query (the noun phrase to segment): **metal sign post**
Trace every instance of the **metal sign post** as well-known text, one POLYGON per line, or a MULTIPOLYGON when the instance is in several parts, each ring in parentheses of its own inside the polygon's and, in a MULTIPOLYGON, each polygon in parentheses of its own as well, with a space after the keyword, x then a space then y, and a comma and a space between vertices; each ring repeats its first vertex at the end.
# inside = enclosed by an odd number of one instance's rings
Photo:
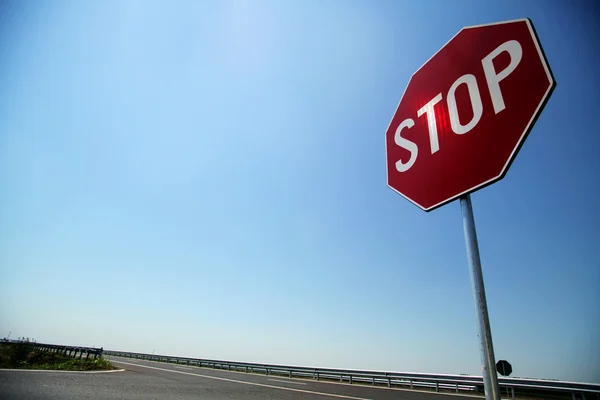
POLYGON ((460 197, 466 246, 475 305, 478 323, 479 333, 480 352, 482 364, 482 373, 486 400, 501 400, 496 371, 495 360, 485 292, 478 245, 471 199, 469 193, 467 195, 460 197))

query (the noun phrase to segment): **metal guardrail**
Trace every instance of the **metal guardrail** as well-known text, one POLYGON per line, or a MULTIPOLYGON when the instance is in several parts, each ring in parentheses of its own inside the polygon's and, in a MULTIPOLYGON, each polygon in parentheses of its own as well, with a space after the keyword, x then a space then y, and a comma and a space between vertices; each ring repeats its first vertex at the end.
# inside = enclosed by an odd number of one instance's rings
MULTIPOLYGON (((352 384, 369 384, 375 386, 386 386, 390 388, 425 389, 438 392, 443 391, 483 393, 483 381, 481 376, 429 374, 421 373, 407 373, 332 369, 250 363, 159 355, 106 350, 103 354, 116 356, 210 368, 241 372, 283 376, 291 378, 304 378, 316 380, 332 380, 352 384)), ((588 383, 571 382, 515 378, 499 378, 499 384, 502 392, 506 393, 512 398, 523 395, 531 396, 556 397, 588 400, 593 399, 600 400, 600 385, 588 383)))
POLYGON ((85 353, 85 358, 88 359, 91 355, 95 359, 102 356, 104 351, 103 348, 96 348, 72 346, 57 345, 23 341, 9 340, 1 340, 0 343, 9 343, 27 345, 36 350, 62 354, 76 358, 82 359, 85 353))
POLYGON ((45 344, 34 343, 33 345, 35 349, 42 351, 47 351, 51 352, 64 354, 72 357, 82 359, 84 354, 86 359, 89 359, 91 355, 95 359, 103 356, 103 348, 96 348, 82 347, 68 346, 45 344), (79 354, 79 357, 76 356, 79 354))

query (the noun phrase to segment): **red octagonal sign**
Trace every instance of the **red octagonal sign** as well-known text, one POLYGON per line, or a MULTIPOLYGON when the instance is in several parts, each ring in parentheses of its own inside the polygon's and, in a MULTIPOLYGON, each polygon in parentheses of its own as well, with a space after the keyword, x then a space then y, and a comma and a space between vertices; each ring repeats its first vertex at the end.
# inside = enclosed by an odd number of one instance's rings
POLYGON ((386 133, 387 179, 390 187, 421 208, 428 211, 501 179, 504 175, 555 86, 554 80, 530 20, 525 19, 464 28, 419 69, 411 78, 386 133))

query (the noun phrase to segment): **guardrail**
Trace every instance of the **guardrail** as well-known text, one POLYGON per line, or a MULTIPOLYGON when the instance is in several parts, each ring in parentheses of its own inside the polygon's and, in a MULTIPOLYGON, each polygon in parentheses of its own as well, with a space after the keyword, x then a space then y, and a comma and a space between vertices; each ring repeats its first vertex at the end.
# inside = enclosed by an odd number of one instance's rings
POLYGON ((1 340, 0 343, 9 343, 23 345, 27 345, 36 350, 64 354, 72 357, 82 359, 85 353, 85 358, 88 359, 91 355, 95 359, 102 356, 104 351, 103 348, 96 348, 72 346, 57 345, 23 341, 7 340, 1 340))
MULTIPOLYGON (((317 380, 331 380, 351 384, 367 384, 375 386, 387 386, 388 388, 425 389, 438 392, 443 391, 483 393, 483 381, 481 376, 428 374, 422 373, 407 373, 332 369, 250 363, 159 355, 105 350, 104 354, 108 355, 201 367, 241 372, 283 376, 290 378, 301 378, 317 380)), ((593 399, 600 400, 600 384, 514 378, 499 378, 499 384, 502 392, 513 399, 519 396, 538 396, 560 398, 584 399, 588 400, 593 399)))

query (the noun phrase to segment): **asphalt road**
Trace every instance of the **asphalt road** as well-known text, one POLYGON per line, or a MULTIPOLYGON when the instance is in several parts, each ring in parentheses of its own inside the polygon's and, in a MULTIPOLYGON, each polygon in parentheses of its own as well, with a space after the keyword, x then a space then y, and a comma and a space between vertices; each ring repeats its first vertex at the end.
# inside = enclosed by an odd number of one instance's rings
POLYGON ((333 399, 414 400, 451 400, 474 398, 470 396, 432 393, 322 382, 225 371, 114 357, 109 357, 114 365, 125 370, 116 372, 88 373, 36 371, 20 371, 0 370, 0 399, 63 400, 137 399, 194 400, 248 399, 253 400, 285 399, 296 400, 316 399, 321 400, 333 399))

